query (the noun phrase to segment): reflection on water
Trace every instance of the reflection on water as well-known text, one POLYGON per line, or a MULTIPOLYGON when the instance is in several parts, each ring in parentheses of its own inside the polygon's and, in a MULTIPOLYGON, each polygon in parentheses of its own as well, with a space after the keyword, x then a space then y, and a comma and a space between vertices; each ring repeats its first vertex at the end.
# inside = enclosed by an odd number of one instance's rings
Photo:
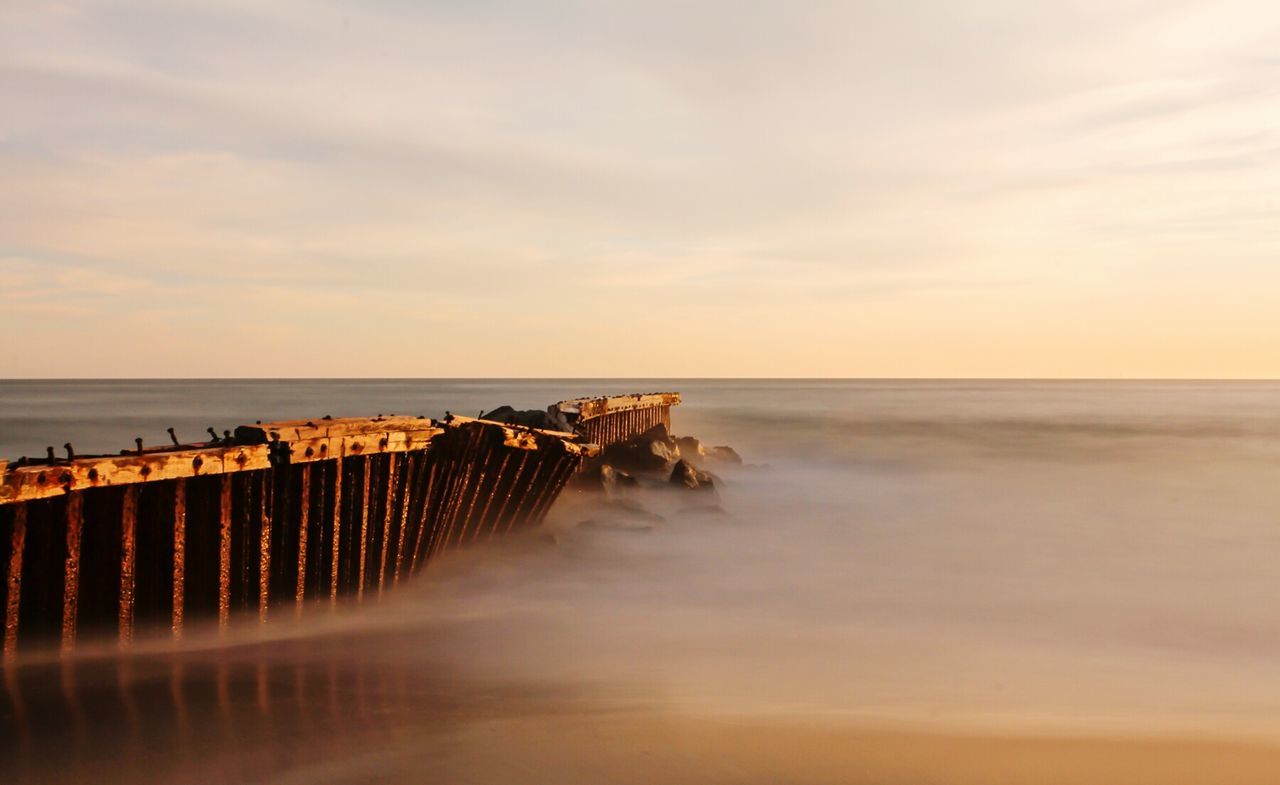
POLYGON ((6 672, 6 702, 0 734, 6 748, 2 768, 6 781, 77 782, 178 782, 253 781, 333 761, 345 761, 329 773, 341 772, 368 755, 373 769, 385 764, 375 753, 394 750, 408 737, 414 751, 429 747, 451 729, 488 718, 553 713, 575 704, 573 688, 524 682, 470 684, 426 651, 402 650, 418 641, 385 632, 366 635, 311 637, 172 654, 100 658, 31 664, 6 672))
MULTIPOLYGON (((752 466, 722 469, 719 499, 646 490, 620 504, 574 496, 558 506, 546 531, 451 555, 385 603, 311 614, 297 625, 240 625, 233 637, 140 647, 127 657, 103 651, 66 662, 29 658, 6 670, 0 724, 3 781, 604 782, 1270 783, 1280 778, 1280 585, 1275 566, 1280 548, 1280 385, 1157 383, 646 382, 629 387, 682 389, 688 403, 675 414, 677 430, 736 446, 752 466)), ((587 383, 514 383, 486 404, 593 392, 587 383)), ((358 383, 308 382, 311 397, 358 398, 358 383)), ((84 390, 78 412, 124 404, 84 390)), ((441 401, 463 392, 444 383, 429 392, 441 401)))

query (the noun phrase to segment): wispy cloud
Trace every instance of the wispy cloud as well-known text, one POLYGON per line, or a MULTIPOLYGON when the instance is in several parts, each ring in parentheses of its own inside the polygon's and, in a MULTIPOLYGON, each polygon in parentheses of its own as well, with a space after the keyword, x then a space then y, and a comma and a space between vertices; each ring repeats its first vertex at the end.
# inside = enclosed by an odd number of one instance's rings
POLYGON ((0 11, 0 304, 18 335, 0 355, 0 374, 569 374, 1085 374, 1279 374, 1280 228, 1274 194, 1280 175, 1280 10, 1260 0, 1064 2, 727 3, 456 2, 39 2, 11 0, 0 11), (1160 340, 1176 341, 1188 319, 1220 319, 1233 365, 1200 341, 1181 358, 1160 340), (91 336, 101 322, 184 336, 153 351, 91 336), (67 350, 37 359, 15 347, 59 319, 67 350), (700 331, 717 351, 692 343, 646 344, 656 321, 700 331), (555 345, 560 355, 511 356, 513 339, 555 345))

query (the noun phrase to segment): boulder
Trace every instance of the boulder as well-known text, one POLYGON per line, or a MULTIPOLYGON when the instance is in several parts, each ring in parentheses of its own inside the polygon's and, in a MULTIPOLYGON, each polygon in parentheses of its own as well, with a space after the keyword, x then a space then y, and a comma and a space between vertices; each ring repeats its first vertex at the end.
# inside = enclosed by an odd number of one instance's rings
POLYGON ((607 494, 611 495, 625 488, 635 487, 638 483, 637 479, 632 475, 607 464, 600 466, 600 482, 607 494))
POLYGON ((606 446, 604 453, 604 463, 622 472, 664 472, 679 456, 674 440, 671 439, 664 426, 660 425, 626 441, 606 446))
POLYGON ((714 480, 709 473, 699 470, 688 461, 681 459, 675 464, 669 479, 670 484, 681 486, 694 490, 714 490, 714 480))
POLYGON ((632 438, 648 442, 658 442, 663 444, 673 451, 677 450, 677 445, 676 441, 670 434, 665 424, 659 423, 636 437, 632 438))
POLYGON ((480 414, 480 419, 532 428, 562 431, 567 429, 566 424, 555 419, 546 410, 517 410, 510 406, 502 406, 489 412, 480 414))
POLYGON ((695 462, 699 462, 706 457, 706 453, 699 440, 694 437, 684 436, 675 439, 677 449, 681 458, 695 462))

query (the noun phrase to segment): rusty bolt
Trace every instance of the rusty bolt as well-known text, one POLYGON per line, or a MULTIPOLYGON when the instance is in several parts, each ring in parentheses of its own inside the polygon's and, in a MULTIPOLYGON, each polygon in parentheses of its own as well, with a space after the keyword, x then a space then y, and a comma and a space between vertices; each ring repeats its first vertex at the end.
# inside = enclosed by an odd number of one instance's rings
POLYGON ((203 466, 203 460, 199 455, 193 459, 192 464, 193 468, 198 470, 203 466))

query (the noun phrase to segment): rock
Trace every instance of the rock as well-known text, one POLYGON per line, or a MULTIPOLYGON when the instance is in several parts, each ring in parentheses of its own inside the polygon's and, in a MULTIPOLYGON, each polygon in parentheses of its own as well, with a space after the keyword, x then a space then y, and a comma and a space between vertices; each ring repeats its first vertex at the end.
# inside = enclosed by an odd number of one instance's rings
POLYGON ((677 462, 673 468, 669 481, 673 485, 680 485, 693 490, 714 490, 714 480, 710 474, 699 470, 689 462, 682 459, 677 462))
POLYGON ((697 462, 706 457, 706 453, 699 440, 693 437, 686 436, 684 437, 679 437, 675 439, 677 449, 681 458, 697 462))
POLYGON ((607 446, 604 452, 604 462, 616 469, 626 472, 664 472, 679 457, 675 442, 671 439, 664 426, 660 425, 626 441, 607 446))
POLYGON ((633 475, 607 464, 600 466, 600 482, 607 494, 611 495, 625 488, 635 487, 639 483, 633 475))
POLYGON ((743 464, 741 456, 731 447, 722 445, 713 447, 706 453, 709 458, 716 461, 735 464, 743 464))
POLYGON ((517 410, 510 406, 505 405, 486 413, 481 414, 480 419, 532 428, 561 431, 569 430, 566 423, 557 420, 545 410, 517 410))

